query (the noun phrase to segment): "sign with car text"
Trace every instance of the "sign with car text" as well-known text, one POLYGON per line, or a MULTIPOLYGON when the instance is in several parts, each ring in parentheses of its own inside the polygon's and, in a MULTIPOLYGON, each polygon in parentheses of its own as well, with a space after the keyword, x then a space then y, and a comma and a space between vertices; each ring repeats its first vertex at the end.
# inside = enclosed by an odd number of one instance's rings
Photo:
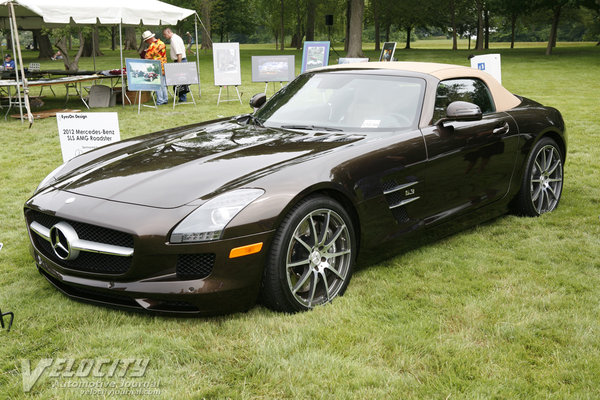
POLYGON ((62 153, 64 162, 88 151, 120 140, 120 133, 118 121, 118 114, 115 112, 97 112, 95 113, 57 113, 57 122, 62 153))

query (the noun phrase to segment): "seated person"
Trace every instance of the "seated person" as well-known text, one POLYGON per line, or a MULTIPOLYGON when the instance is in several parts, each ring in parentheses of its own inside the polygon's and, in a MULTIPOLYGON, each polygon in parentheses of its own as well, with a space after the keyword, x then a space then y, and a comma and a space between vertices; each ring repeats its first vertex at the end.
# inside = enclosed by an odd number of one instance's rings
POLYGON ((63 56, 60 50, 58 50, 51 58, 51 60, 62 60, 63 58, 63 56))
POLYGON ((3 64, 4 70, 14 70, 15 68, 15 63, 10 54, 6 54, 5 57, 4 63, 3 64))

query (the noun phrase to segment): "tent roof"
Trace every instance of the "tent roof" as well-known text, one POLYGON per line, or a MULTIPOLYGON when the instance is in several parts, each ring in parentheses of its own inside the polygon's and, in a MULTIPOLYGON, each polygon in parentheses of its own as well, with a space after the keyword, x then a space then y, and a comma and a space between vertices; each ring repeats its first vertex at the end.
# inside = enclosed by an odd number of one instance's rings
MULTIPOLYGON (((179 21, 193 15, 196 11, 179 7, 156 0, 23 0, 0 0, 0 6, 5 6, 10 2, 14 3, 17 23, 23 29, 33 29, 45 26, 76 24, 103 24, 112 25, 121 23, 125 25, 137 25, 142 24, 147 26, 174 25, 179 21)), ((0 7, 0 19, 8 18, 8 7, 0 7)))

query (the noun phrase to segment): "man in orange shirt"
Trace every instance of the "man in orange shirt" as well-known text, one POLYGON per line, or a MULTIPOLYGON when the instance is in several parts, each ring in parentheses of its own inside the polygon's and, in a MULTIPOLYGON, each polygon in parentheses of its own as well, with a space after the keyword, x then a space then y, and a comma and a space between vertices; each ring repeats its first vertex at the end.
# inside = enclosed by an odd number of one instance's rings
POLYGON ((156 91, 157 105, 168 104, 168 97, 164 73, 164 65, 167 61, 166 52, 166 45, 159 39, 155 38, 155 34, 149 31, 145 31, 142 36, 142 38, 149 46, 144 54, 144 58, 147 59, 160 60, 161 62, 162 72, 160 76, 161 84, 161 89, 156 91))

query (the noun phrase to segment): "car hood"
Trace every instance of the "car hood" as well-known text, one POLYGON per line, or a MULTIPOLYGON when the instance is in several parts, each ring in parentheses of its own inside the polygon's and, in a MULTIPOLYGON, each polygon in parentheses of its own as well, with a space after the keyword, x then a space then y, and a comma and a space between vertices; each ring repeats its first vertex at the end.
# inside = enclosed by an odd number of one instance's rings
POLYGON ((365 136, 336 133, 307 133, 243 125, 230 121, 226 121, 177 130, 166 131, 164 135, 153 135, 147 140, 133 140, 132 144, 101 156, 61 176, 55 186, 66 191, 109 200, 162 208, 172 208, 182 206, 198 199, 205 199, 217 193, 244 186, 261 177, 292 164, 299 163, 325 154, 337 148, 362 140, 365 136))

